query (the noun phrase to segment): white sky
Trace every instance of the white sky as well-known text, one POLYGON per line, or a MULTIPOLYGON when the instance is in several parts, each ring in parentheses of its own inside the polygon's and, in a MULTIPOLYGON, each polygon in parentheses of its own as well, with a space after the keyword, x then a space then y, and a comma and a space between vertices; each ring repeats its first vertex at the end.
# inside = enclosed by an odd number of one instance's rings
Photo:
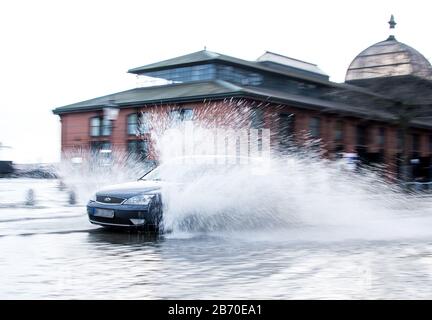
POLYGON ((310 0, 290 1, 191 0, 173 1, 160 0, 152 1, 100 1, 92 0, 56 1, 40 0, 36 1, 6 0, 0 2, 0 142, 13 147, 11 157, 17 163, 58 161, 60 150, 60 128, 58 116, 53 115, 51 110, 56 107, 135 87, 135 77, 125 72, 131 68, 201 50, 206 46, 209 50, 253 61, 266 50, 315 63, 335 81, 342 82, 348 65, 359 52, 374 43, 388 38, 388 19, 393 12, 397 23, 396 38, 417 49, 428 59, 432 59, 431 23, 432 1, 367 0, 357 1, 314 1, 310 0))

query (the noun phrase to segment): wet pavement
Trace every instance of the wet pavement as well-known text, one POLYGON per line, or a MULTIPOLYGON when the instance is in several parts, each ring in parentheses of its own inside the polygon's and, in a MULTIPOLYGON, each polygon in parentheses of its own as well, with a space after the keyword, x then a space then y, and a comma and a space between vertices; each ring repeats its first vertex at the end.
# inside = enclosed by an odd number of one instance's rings
POLYGON ((360 231, 351 238, 344 228, 339 226, 258 232, 250 231, 230 232, 194 233, 175 232, 164 236, 104 230, 89 223, 83 205, 68 205, 68 194, 58 190, 58 182, 53 180, 11 179, 0 181, 0 299, 157 299, 161 298, 184 299, 331 299, 335 298, 360 299, 393 298, 399 299, 432 298, 432 221, 428 204, 418 208, 419 212, 408 211, 397 223, 388 225, 379 235, 360 231), (35 189, 36 205, 31 208, 23 204, 28 187, 35 189))

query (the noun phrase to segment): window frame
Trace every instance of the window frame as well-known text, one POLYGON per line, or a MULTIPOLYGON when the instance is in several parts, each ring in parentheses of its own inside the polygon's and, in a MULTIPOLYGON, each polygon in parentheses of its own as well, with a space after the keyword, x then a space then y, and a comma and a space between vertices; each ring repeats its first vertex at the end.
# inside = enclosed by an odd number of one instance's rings
POLYGON ((367 125, 363 124, 357 124, 356 127, 356 134, 355 136, 356 146, 361 147, 367 147, 369 144, 369 129, 367 125), (359 133, 362 133, 363 135, 361 138, 359 133))
POLYGON ((111 120, 107 120, 103 117, 101 118, 100 135, 102 137, 108 137, 112 135, 112 134, 113 124, 112 126, 113 121, 111 120), (108 128, 108 134, 105 133, 106 128, 108 128))
POLYGON ((265 111, 260 108, 254 108, 251 110, 250 119, 250 128, 255 129, 260 129, 264 128, 265 124, 265 111))
POLYGON ((113 127, 113 121, 111 120, 105 120, 104 116, 97 115, 99 116, 94 116, 90 117, 89 122, 89 136, 92 137, 109 137, 112 135, 113 127), (93 120, 97 120, 96 119, 98 120, 98 125, 93 125, 93 120), (97 128, 97 134, 94 134, 94 128, 97 128), (107 128, 109 128, 108 134, 104 131, 107 128))
POLYGON ((411 136, 411 150, 414 152, 420 152, 421 150, 421 134, 417 133, 412 133, 411 136))
POLYGON ((143 161, 147 159, 149 155, 149 150, 150 148, 149 141, 145 139, 130 139, 132 140, 127 140, 127 146, 128 157, 131 157, 137 160, 143 161), (146 147, 143 148, 140 147, 140 143, 146 147), (133 148, 130 146, 134 145, 134 147, 133 148))
POLYGON ((126 117, 126 132, 128 136, 136 136, 138 133, 138 113, 136 112, 132 113, 129 113, 126 117), (131 124, 129 121, 129 119, 133 116, 135 116, 136 120, 135 127, 135 133, 131 133, 129 132, 129 128, 131 124))
POLYGON ((334 132, 334 142, 338 143, 340 144, 344 142, 345 134, 345 124, 343 120, 337 120, 335 121, 334 132))
POLYGON ((317 116, 312 116, 314 117, 310 117, 309 122, 309 132, 312 138, 318 139, 321 138, 321 132, 322 128, 321 123, 321 118, 317 116), (317 134, 314 134, 314 130, 317 130, 317 134), (313 123, 314 121, 315 123, 315 124, 313 123))
POLYGON ((377 144, 380 148, 385 148, 387 135, 387 128, 383 126, 380 126, 379 128, 378 126, 377 144))
POLYGON ((169 119, 170 126, 181 123, 185 121, 192 121, 195 115, 194 109, 192 108, 177 108, 179 109, 175 109, 169 110, 169 116, 168 114, 169 119), (192 116, 191 117, 190 119, 185 119, 185 111, 191 111, 192 116), (174 114, 177 114, 178 116, 177 115, 174 119, 174 114))
POLYGON ((94 117, 90 117, 89 122, 89 130, 90 128, 89 136, 92 137, 100 137, 101 135, 101 117, 99 116, 92 116, 94 117), (93 125, 93 120, 98 120, 98 125, 93 125), (94 128, 97 128, 97 134, 93 134, 94 128))

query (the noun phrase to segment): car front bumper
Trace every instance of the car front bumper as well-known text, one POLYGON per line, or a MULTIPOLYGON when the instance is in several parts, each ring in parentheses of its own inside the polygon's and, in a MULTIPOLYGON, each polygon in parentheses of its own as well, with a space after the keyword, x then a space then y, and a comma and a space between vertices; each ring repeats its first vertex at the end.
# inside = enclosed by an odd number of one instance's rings
POLYGON ((87 205, 87 211, 89 219, 91 223, 106 226, 132 228, 142 227, 148 225, 156 225, 157 218, 150 211, 148 206, 138 205, 108 204, 91 201, 87 205), (109 210, 113 212, 113 217, 104 217, 96 215, 96 209, 109 210))

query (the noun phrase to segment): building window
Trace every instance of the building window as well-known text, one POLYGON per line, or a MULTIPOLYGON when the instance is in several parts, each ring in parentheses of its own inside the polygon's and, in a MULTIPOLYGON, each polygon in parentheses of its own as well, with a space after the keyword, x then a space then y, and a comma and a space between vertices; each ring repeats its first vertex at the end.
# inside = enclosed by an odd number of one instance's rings
POLYGON ((128 152, 130 156, 137 160, 141 161, 146 159, 148 155, 148 142, 145 140, 131 140, 133 141, 128 141, 127 146, 128 152))
POLYGON ((205 81, 217 78, 223 80, 245 85, 252 85, 256 86, 262 84, 263 80, 263 76, 261 74, 241 68, 225 65, 204 64, 192 66, 175 68, 158 71, 147 72, 142 75, 154 78, 160 78, 175 82, 205 81))
POLYGON ((90 119, 90 135, 94 137, 101 136, 107 136, 111 135, 112 129, 112 121, 110 120, 105 119, 101 117, 94 117, 90 119))
POLYGON ((150 130, 150 118, 148 113, 144 112, 143 112, 138 115, 136 113, 128 115, 127 120, 127 131, 128 135, 138 135, 148 133, 150 130))
POLYGON ((339 142, 343 141, 343 122, 340 120, 338 120, 335 124, 335 133, 334 138, 336 142, 339 142))
POLYGON ((420 150, 420 135, 418 134, 413 134, 412 137, 412 151, 416 152, 420 150))
POLYGON ((398 129, 397 132, 397 147, 400 151, 403 147, 403 142, 404 138, 403 135, 403 131, 400 129, 398 129))
POLYGON ((279 134, 280 144, 282 148, 292 146, 293 142, 293 138, 295 127, 295 114, 283 113, 279 115, 279 134))
POLYGON ((92 117, 90 121, 90 135, 93 136, 99 136, 100 134, 100 128, 101 124, 100 117, 92 117))
POLYGON ((384 127, 380 127, 378 130, 377 143, 380 148, 383 148, 385 145, 385 141, 386 129, 384 127))
POLYGON ((111 143, 108 141, 92 141, 90 147, 91 145, 91 153, 94 158, 103 163, 108 163, 111 161, 112 157, 112 150, 111 143))
POLYGON ((358 125, 356 129, 356 138, 357 146, 367 146, 368 143, 367 128, 365 125, 358 125))
POLYGON ((181 122, 181 115, 180 110, 171 110, 169 116, 170 123, 171 125, 175 125, 181 122))
POLYGON ((218 79, 232 82, 244 85, 252 85, 257 86, 261 84, 263 80, 262 75, 254 72, 250 72, 244 69, 231 66, 223 65, 218 65, 217 68, 218 75, 218 79))
POLYGON ((429 153, 432 153, 432 135, 429 135, 429 153))
POLYGON ((175 125, 183 121, 189 121, 193 120, 193 118, 194 114, 192 109, 180 109, 178 110, 174 110, 170 111, 170 115, 169 116, 171 125, 175 125))
POLYGON ((256 108, 251 110, 251 128, 258 129, 260 129, 264 127, 264 115, 263 110, 256 108))
POLYGON ((181 115, 182 121, 192 121, 193 119, 193 110, 191 109, 182 109, 181 111, 181 115))
POLYGON ((102 119, 101 135, 104 136, 110 136, 112 131, 112 120, 102 119))
POLYGON ((142 134, 149 133, 150 131, 150 117, 149 113, 145 112, 143 112, 140 114, 139 121, 139 133, 142 134))
POLYGON ((175 82, 184 82, 197 81, 210 80, 215 78, 216 68, 214 64, 204 64, 188 67, 183 67, 145 73, 144 75, 149 77, 156 78, 160 78, 168 80, 175 82))
POLYGON ((137 130, 138 128, 138 117, 136 113, 135 113, 127 116, 127 131, 128 135, 135 135, 139 132, 137 130))
POLYGON ((311 137, 315 138, 319 138, 321 129, 320 126, 321 126, 320 119, 321 118, 316 117, 312 117, 309 122, 309 129, 311 137))
POLYGON ((108 141, 95 141, 91 142, 91 151, 94 152, 107 151, 111 151, 111 143, 108 141))

